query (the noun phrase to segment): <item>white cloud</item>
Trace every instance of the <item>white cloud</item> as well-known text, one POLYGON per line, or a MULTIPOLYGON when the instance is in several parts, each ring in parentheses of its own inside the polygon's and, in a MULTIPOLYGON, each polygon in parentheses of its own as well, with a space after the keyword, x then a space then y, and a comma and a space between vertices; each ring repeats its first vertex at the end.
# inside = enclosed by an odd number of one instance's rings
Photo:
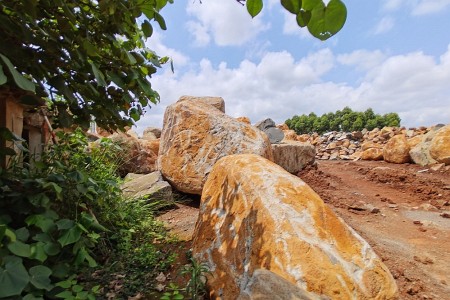
POLYGON ((384 0, 383 9, 389 11, 393 11, 399 9, 404 3, 408 1, 409 0, 384 0))
POLYGON ((312 111, 318 114, 334 111, 349 106, 356 110, 364 110, 370 107, 377 113, 398 112, 405 126, 431 125, 438 123, 450 123, 450 44, 448 50, 438 59, 420 52, 388 57, 379 51, 358 50, 351 53, 340 55, 336 58, 330 49, 324 49, 297 61, 289 52, 268 52, 257 64, 244 59, 237 68, 229 68, 225 62, 215 66, 208 59, 203 59, 195 69, 180 76, 168 72, 155 76, 152 82, 153 86, 161 95, 162 103, 150 111, 139 124, 141 132, 145 126, 152 125, 161 126, 164 107, 175 102, 181 95, 220 96, 225 99, 227 114, 234 116, 249 116, 253 123, 269 116, 277 122, 282 122, 296 114, 308 113, 312 111), (339 65, 337 63, 354 66, 364 71, 357 87, 347 83, 336 83, 323 80, 324 76, 339 65))
POLYGON ((206 46, 212 38, 218 46, 240 45, 254 38, 261 32, 269 28, 269 24, 264 24, 262 20, 262 13, 253 19, 251 18, 246 9, 235 1, 227 0, 228 1, 218 0, 208 0, 201 3, 197 1, 187 1, 187 13, 195 19, 187 22, 187 28, 193 36, 197 45, 206 46))
POLYGON ((387 11, 394 11, 405 7, 411 10, 412 15, 423 15, 436 13, 440 12, 444 10, 450 6, 450 0, 384 0, 383 9, 387 11))
POLYGON ((158 55, 163 56, 167 56, 173 59, 174 63, 177 67, 184 66, 188 63, 189 59, 187 56, 180 52, 174 49, 170 48, 169 48, 163 44, 163 37, 159 32, 155 31, 154 31, 151 38, 149 38, 146 42, 146 47, 147 47, 157 53, 158 55))
POLYGON ((202 47, 208 45, 210 42, 211 38, 207 28, 203 25, 201 23, 192 21, 188 21, 186 24, 188 30, 194 37, 194 45, 202 47))
POLYGON ((417 3, 417 4, 413 9, 412 13, 415 15, 423 15, 428 14, 437 13, 444 10, 445 9, 449 6, 450 6, 450 0, 422 0, 417 3))
POLYGON ((357 70, 361 70, 366 71, 379 65, 385 60, 386 56, 384 53, 379 50, 371 51, 360 49, 361 50, 356 50, 350 53, 338 55, 337 59, 342 65, 355 66, 357 70))
POLYGON ((393 28, 395 24, 395 20, 391 17, 387 16, 388 17, 383 17, 378 23, 373 30, 374 34, 381 34, 389 31, 393 28))

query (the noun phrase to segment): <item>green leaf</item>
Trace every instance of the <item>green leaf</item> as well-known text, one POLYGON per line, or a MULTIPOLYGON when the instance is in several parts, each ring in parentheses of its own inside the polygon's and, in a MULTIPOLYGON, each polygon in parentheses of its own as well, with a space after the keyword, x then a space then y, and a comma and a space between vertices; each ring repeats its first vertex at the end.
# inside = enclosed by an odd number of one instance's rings
POLYGON ((0 298, 7 297, 15 296, 19 296, 28 283, 29 281, 29 277, 28 273, 23 264, 21 259, 17 257, 8 256, 3 258, 4 262, 5 262, 4 267, 0 267, 0 298))
POLYGON ((307 26, 310 33, 315 37, 321 40, 325 40, 329 38, 338 32, 343 26, 346 20, 347 12, 346 8, 343 2, 339 0, 331 0, 326 7, 322 6, 318 6, 313 9, 311 13, 311 18, 307 26))
POLYGON ((16 242, 12 242, 7 245, 7 247, 13 254, 18 256, 23 257, 29 258, 31 255, 31 249, 30 245, 24 243, 18 240, 14 241, 16 242))
POLYGON ((2 85, 6 83, 7 82, 7 78, 3 71, 3 68, 1 64, 0 67, 0 85, 2 85))
POLYGON ((90 62, 92 69, 93 72, 98 84, 101 86, 107 86, 107 84, 105 80, 104 74, 99 70, 97 66, 94 62, 90 62))
POLYGON ((51 281, 49 277, 52 273, 51 269, 42 265, 36 265, 38 266, 31 267, 29 271, 30 275, 30 281, 36 288, 40 289, 44 289, 48 291, 52 289, 53 287, 51 283, 51 281))
POLYGON ((49 232, 53 229, 55 225, 53 220, 43 215, 30 215, 25 221, 27 225, 34 225, 39 228, 44 232, 49 232))
POLYGON ((59 230, 63 230, 72 228, 73 226, 74 228, 75 222, 73 220, 67 219, 62 219, 58 221, 57 220, 56 224, 59 230))
MULTIPOLYGON (((67 278, 67 275, 68 277, 70 273, 70 269, 68 265, 66 264, 58 264, 52 268, 52 273, 53 271, 52 277, 57 277, 55 278, 62 279, 67 278)), ((57 285, 59 286, 58 283, 57 285)))
POLYGON ((152 90, 150 82, 144 79, 138 78, 138 80, 137 81, 139 86, 140 86, 147 96, 151 96, 153 94, 153 90, 152 90))
POLYGON ((324 5, 323 1, 321 0, 303 0, 302 3, 301 8, 303 8, 305 10, 309 11, 319 6, 323 7, 324 5))
POLYGON ((40 297, 36 297, 36 296, 32 294, 28 294, 22 298, 24 299, 22 300, 44 300, 44 298, 40 297))
POLYGON ((263 1, 261 0, 247 0, 246 2, 246 6, 247 10, 251 16, 253 18, 258 15, 261 11, 263 7, 263 1))
POLYGON ((59 244, 51 242, 45 244, 44 249, 45 253, 50 256, 54 256, 60 253, 61 248, 60 248, 59 244))
POLYGON ((167 30, 166 24, 164 19, 158 12, 154 12, 154 18, 158 23, 159 25, 162 30, 167 30))
POLYGON ((142 25, 142 30, 145 36, 146 37, 148 38, 152 36, 153 32, 153 29, 150 23, 146 20, 145 20, 142 25))
POLYGON ((300 11, 302 4, 302 0, 281 0, 281 4, 285 9, 294 14, 298 14, 300 11))
POLYGON ((296 18, 297 22, 298 25, 303 28, 303 27, 307 26, 311 18, 311 11, 303 11, 303 10, 298 13, 296 18))
POLYGON ((74 298, 71 291, 64 291, 56 295, 56 297, 64 299, 75 299, 75 296, 74 298))
POLYGON ((58 195, 61 194, 62 190, 62 188, 57 184, 53 182, 48 182, 42 186, 44 187, 42 188, 46 188, 51 187, 58 195))
POLYGON ((131 65, 133 65, 137 63, 137 61, 133 55, 131 53, 127 52, 126 53, 127 63, 131 65))
POLYGON ((30 236, 29 231, 26 227, 24 227, 17 229, 15 232, 17 239, 23 242, 25 242, 29 237, 30 236))
POLYGON ((91 43, 90 44, 89 40, 85 39, 83 42, 83 47, 89 56, 99 56, 97 48, 91 43))
POLYGON ((16 70, 11 62, 7 57, 2 54, 0 54, 0 56, 7 67, 9 71, 13 77, 14 81, 18 87, 24 90, 29 91, 35 93, 35 85, 30 81, 23 76, 16 70))
POLYGON ((81 238, 82 230, 78 227, 80 226, 75 226, 71 228, 65 231, 65 232, 58 240, 58 241, 62 247, 76 242, 81 238))
POLYGON ((41 262, 44 262, 48 257, 45 251, 45 246, 46 244, 42 242, 39 242, 32 245, 31 246, 31 254, 30 258, 35 259, 41 262))
POLYGON ((85 248, 81 248, 78 252, 75 262, 76 264, 80 264, 85 261, 87 261, 90 268, 91 267, 96 267, 97 265, 96 261, 90 255, 85 248))

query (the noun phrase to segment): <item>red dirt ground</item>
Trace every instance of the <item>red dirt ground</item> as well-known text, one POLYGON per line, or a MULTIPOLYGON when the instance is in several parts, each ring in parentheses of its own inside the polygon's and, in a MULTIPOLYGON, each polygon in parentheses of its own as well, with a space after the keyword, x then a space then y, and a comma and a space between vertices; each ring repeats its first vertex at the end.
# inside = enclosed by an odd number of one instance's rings
MULTIPOLYGON (((450 169, 445 167, 438 171, 434 171, 416 165, 404 164, 399 165, 382 162, 359 161, 355 162, 335 161, 318 161, 317 168, 308 168, 297 175, 311 186, 332 209, 348 224, 366 239, 390 270, 397 282, 400 293, 400 299, 432 299, 441 300, 450 299, 450 169)), ((179 204, 176 209, 170 211, 160 217, 182 240, 189 240, 192 234, 199 210, 195 207, 179 204)), ((190 248, 189 241, 184 247, 190 248)))

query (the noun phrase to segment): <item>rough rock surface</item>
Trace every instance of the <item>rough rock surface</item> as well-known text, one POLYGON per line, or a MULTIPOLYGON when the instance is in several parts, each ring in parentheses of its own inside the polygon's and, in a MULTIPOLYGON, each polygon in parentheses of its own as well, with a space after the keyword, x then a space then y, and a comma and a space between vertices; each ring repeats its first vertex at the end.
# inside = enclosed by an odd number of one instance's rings
POLYGON ((431 142, 435 136, 440 127, 434 126, 422 137, 421 141, 414 146, 409 152, 411 159, 414 163, 422 166, 431 165, 438 162, 431 156, 430 151, 431 142))
POLYGON ((249 118, 244 116, 243 117, 239 117, 235 119, 237 120, 244 123, 251 125, 251 122, 249 118))
POLYGON ((265 133, 268 137, 271 143, 274 144, 279 143, 284 139, 284 135, 283 131, 275 126, 275 122, 271 119, 269 118, 256 123, 254 126, 265 133))
POLYGON ((375 161, 379 160, 383 160, 383 149, 377 148, 370 148, 366 150, 364 150, 361 154, 361 159, 366 160, 371 160, 375 161))
POLYGON ((450 124, 439 129, 436 134, 431 141, 430 148, 430 154, 432 158, 441 163, 445 163, 446 165, 450 165, 450 124))
POLYGON ((251 125, 246 124, 226 115, 219 110, 195 97, 193 100, 185 99, 169 106, 166 110, 165 114, 158 161, 158 165, 164 177, 178 190, 186 193, 201 194, 204 183, 215 162, 222 157, 232 154, 247 153, 254 153, 273 160, 273 156, 270 142, 265 134, 251 125))
POLYGON ((290 173, 296 174, 303 169, 308 165, 312 165, 315 161, 315 147, 309 143, 305 143, 294 141, 285 141, 279 144, 272 144, 272 148, 274 157, 274 162, 281 166, 290 173))
POLYGON ((256 269, 252 275, 245 290, 239 295, 238 300, 250 300, 254 299, 265 300, 283 300, 290 299, 313 300, 324 300, 327 298, 318 296, 308 292, 301 288, 293 284, 282 277, 272 272, 265 269, 256 269))
POLYGON ((118 155, 121 160, 118 171, 121 176, 125 176, 129 173, 147 174, 157 170, 156 162, 159 148, 159 140, 149 141, 138 139, 132 136, 122 133, 116 133, 110 136, 111 140, 119 145, 121 149, 118 155))
POLYGON ((171 201, 173 200, 172 193, 172 189, 169 183, 163 180, 161 173, 158 170, 149 174, 137 174, 129 173, 125 178, 125 183, 121 187, 122 190, 125 196, 133 198, 141 198, 157 200, 171 201))
POLYGON ((221 97, 212 97, 206 96, 200 97, 192 96, 188 96, 184 95, 186 96, 181 96, 178 102, 186 101, 201 102, 212 106, 224 113, 225 113, 225 102, 223 98, 221 97))
POLYGON ((366 242, 331 211, 323 202, 318 195, 299 178, 290 174, 275 164, 257 155, 230 155, 217 162, 208 178, 203 191, 199 218, 196 225, 193 244, 193 252, 195 258, 208 264, 212 273, 208 275, 208 284, 213 298, 234 299, 244 295, 252 284, 251 280, 258 269, 266 269, 283 278, 294 286, 305 290, 314 296, 326 296, 332 299, 395 299, 397 292, 396 284, 388 270, 366 242))
POLYGON ((383 156, 385 161, 393 163, 405 163, 410 162, 411 159, 409 154, 410 148, 407 139, 405 135, 401 134, 402 135, 397 135, 392 137, 386 144, 383 150, 383 156))
POLYGON ((161 135, 161 130, 160 128, 152 127, 147 127, 143 132, 142 139, 146 140, 150 140, 159 139, 161 135))

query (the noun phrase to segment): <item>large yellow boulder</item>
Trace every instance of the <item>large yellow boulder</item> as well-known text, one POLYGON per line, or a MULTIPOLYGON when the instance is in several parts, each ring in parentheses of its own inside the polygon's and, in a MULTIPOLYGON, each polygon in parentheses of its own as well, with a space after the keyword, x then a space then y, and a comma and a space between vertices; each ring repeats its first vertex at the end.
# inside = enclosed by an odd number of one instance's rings
POLYGON ((436 134, 431 141, 430 149, 429 149, 431 157, 437 161, 441 163, 445 163, 446 165, 450 165, 450 125, 446 125, 438 130, 436 134))
POLYGON ((193 244, 193 255, 199 261, 207 263, 211 272, 208 276, 208 285, 212 298, 230 299, 280 299, 278 290, 270 287, 288 284, 294 290, 305 292, 307 296, 292 299, 345 299, 396 299, 397 288, 393 277, 365 240, 335 215, 316 193, 299 178, 290 174, 274 163, 257 155, 244 154, 227 156, 218 161, 213 168, 203 189, 199 216, 195 230, 193 244), (267 286, 261 284, 267 278, 267 286), (254 282, 259 277, 259 285, 254 282), (261 270, 270 271, 263 274, 261 270))
POLYGON ((214 164, 220 158, 231 154, 252 153, 260 155, 273 160, 271 145, 265 133, 250 125, 239 121, 224 114, 222 110, 224 106, 217 98, 209 97, 203 99, 199 97, 188 98, 184 96, 176 103, 169 106, 165 112, 159 150, 158 165, 165 179, 169 181, 177 190, 187 193, 196 194, 201 194, 204 183, 214 164))
POLYGON ((406 163, 412 161, 409 153, 410 149, 410 146, 406 137, 403 133, 392 137, 385 146, 383 150, 383 156, 385 161, 388 162, 401 164, 402 163, 406 163))
POLYGON ((374 161, 383 160, 383 149, 379 148, 369 148, 361 152, 360 158, 363 160, 370 160, 374 161))

